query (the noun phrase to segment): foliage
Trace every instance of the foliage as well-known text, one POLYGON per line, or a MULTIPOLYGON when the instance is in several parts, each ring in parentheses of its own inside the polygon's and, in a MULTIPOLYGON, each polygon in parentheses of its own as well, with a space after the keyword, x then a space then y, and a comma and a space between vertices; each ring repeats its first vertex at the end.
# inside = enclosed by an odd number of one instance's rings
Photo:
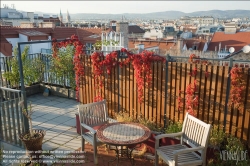
POLYGON ((244 94, 246 87, 246 81, 245 81, 243 72, 242 68, 234 67, 233 67, 230 72, 231 76, 231 82, 230 97, 230 101, 229 106, 236 106, 234 107, 238 108, 244 105, 244 94))
POLYGON ((250 163, 250 161, 247 157, 247 160, 239 160, 239 161, 231 159, 226 156, 230 154, 225 155, 226 159, 222 158, 223 156, 222 151, 224 151, 226 153, 236 154, 241 156, 241 152, 245 152, 246 148, 239 138, 237 138, 234 136, 230 134, 225 133, 222 128, 216 125, 214 125, 211 131, 209 141, 209 145, 218 150, 219 151, 214 151, 215 156, 216 157, 209 160, 208 161, 208 166, 233 166, 237 165, 244 166, 248 166, 250 163))
POLYGON ((187 84, 186 91, 186 103, 185 101, 186 107, 185 107, 187 111, 187 112, 194 116, 195 116, 195 111, 194 113, 193 107, 199 106, 198 105, 198 95, 196 95, 198 88, 197 82, 198 81, 194 80, 193 85, 191 82, 188 86, 187 84))
POLYGON ((79 93, 78 93, 80 85, 80 80, 81 78, 84 74, 84 64, 81 60, 81 56, 83 52, 83 44, 81 43, 76 35, 72 35, 71 38, 60 42, 57 42, 56 39, 53 39, 52 47, 53 55, 54 58, 57 58, 57 54, 59 50, 59 48, 65 47, 65 49, 68 45, 70 46, 74 46, 74 51, 75 49, 74 55, 73 62, 75 74, 75 80, 76 88, 75 88, 77 92, 76 93, 77 100, 79 100, 79 93))
POLYGON ((20 79, 19 71, 18 60, 18 56, 17 58, 18 53, 17 46, 14 50, 14 56, 8 64, 11 69, 11 70, 4 73, 3 72, 3 77, 5 77, 9 82, 10 80, 11 85, 16 87, 20 87, 18 86, 20 79))
MULTIPOLYGON (((187 85, 186 87, 185 96, 183 100, 181 97, 182 92, 183 91, 179 90, 179 94, 177 98, 178 102, 178 111, 179 109, 180 111, 184 104, 183 103, 185 103, 185 108, 188 113, 194 116, 196 116, 196 111, 195 113, 194 108, 198 106, 199 98, 198 94, 197 96, 198 90, 198 82, 195 78, 194 81, 187 85), (183 101, 184 99, 184 102, 183 101)), ((202 60, 199 56, 197 56, 194 54, 190 54, 189 59, 189 63, 196 64, 210 65, 212 63, 206 60, 202 60)), ((196 77, 197 75, 198 70, 196 66, 191 70, 191 71, 189 74, 190 77, 196 77)), ((207 77, 209 76, 209 72, 205 71, 205 77, 207 77)))
POLYGON ((143 117, 141 116, 143 115, 140 116, 136 119, 135 119, 128 114, 130 113, 124 112, 118 112, 120 113, 116 113, 116 116, 115 114, 117 121, 122 122, 132 122, 139 123, 149 128, 150 130, 155 131, 162 131, 162 128, 158 127, 157 126, 155 122, 143 117))
POLYGON ((92 46, 97 50, 101 50, 102 49, 102 45, 108 46, 109 45, 115 45, 119 43, 119 41, 109 40, 105 40, 101 41, 100 40, 96 41, 96 43, 92 46))
POLYGON ((178 122, 169 121, 171 122, 170 123, 167 128, 165 132, 166 133, 175 133, 183 131, 182 130, 182 123, 178 121, 178 122))
POLYGON ((69 45, 64 49, 62 47, 58 52, 56 57, 53 58, 52 56, 51 61, 51 66, 50 71, 52 75, 54 75, 59 79, 57 80, 60 85, 66 86, 66 78, 69 83, 70 87, 74 89, 75 87, 75 79, 73 59, 75 48, 69 45))
POLYGON ((221 129, 218 125, 214 125, 211 130, 209 141, 209 145, 213 147, 220 147, 221 144, 224 140, 226 135, 222 128, 221 129))
POLYGON ((158 131, 158 132, 162 131, 162 128, 161 127, 157 127, 156 122, 150 120, 141 116, 140 116, 137 121, 139 122, 137 123, 143 124, 143 125, 148 127, 151 131, 158 131))
MULTIPOLYGON (((22 63, 23 67, 24 83, 26 85, 30 85, 37 82, 40 82, 43 76, 44 68, 45 66, 43 61, 38 57, 29 57, 28 53, 29 51, 29 46, 25 46, 24 50, 21 55, 22 63)), ((19 71, 18 58, 18 50, 17 48, 18 47, 14 48, 14 56, 10 61, 8 64, 10 66, 11 70, 4 73, 3 75, 6 79, 10 81, 11 85, 16 86, 18 89, 19 85, 20 77, 19 71)))
POLYGON ((234 152, 238 151, 242 151, 244 150, 244 146, 242 142, 241 142, 239 138, 235 137, 230 134, 226 136, 225 150, 226 149, 228 151, 234 152))
POLYGON ((128 115, 130 114, 126 112, 118 112, 120 113, 116 113, 115 116, 118 122, 134 122, 134 119, 128 115))
MULTIPOLYGON (((137 84, 138 97, 138 101, 141 103, 143 100, 143 88, 146 82, 146 86, 148 87, 151 85, 152 79, 152 70, 151 66, 154 62, 158 62, 160 61, 165 62, 165 58, 161 57, 157 55, 154 55, 154 53, 149 51, 143 51, 142 53, 138 54, 133 54, 125 49, 124 48, 120 51, 127 53, 127 57, 128 56, 126 60, 121 62, 118 61, 118 52, 114 51, 108 54, 104 57, 103 53, 98 52, 94 52, 91 56, 93 67, 95 83, 95 87, 98 91, 102 88, 103 84, 101 77, 102 77, 104 73, 104 69, 106 66, 107 74, 111 74, 112 67, 113 68, 119 65, 122 67, 130 63, 132 64, 135 70, 134 74, 136 78, 137 84), (144 77, 145 74, 145 79, 144 77)), ((97 94, 100 95, 100 92, 97 94)))

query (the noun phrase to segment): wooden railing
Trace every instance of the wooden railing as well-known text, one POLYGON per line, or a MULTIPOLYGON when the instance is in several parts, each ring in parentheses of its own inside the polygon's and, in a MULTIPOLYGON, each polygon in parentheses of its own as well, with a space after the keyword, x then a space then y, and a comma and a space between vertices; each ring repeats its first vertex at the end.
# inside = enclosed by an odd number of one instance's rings
POLYGON ((19 146, 24 146, 18 137, 18 134, 24 133, 24 129, 23 114, 21 109, 19 105, 19 102, 23 100, 23 98, 20 90, 11 89, 2 87, 0 87, 0 136, 0 140, 19 146))
MULTIPOLYGON (((102 97, 106 99, 110 116, 114 116, 115 113, 121 111, 126 111, 135 118, 142 114, 144 117, 154 121, 159 125, 163 127, 169 124, 169 120, 176 121, 183 121, 185 113, 185 100, 184 102, 186 87, 187 85, 196 79, 199 85, 198 89, 199 103, 197 107, 195 108, 198 118, 208 123, 216 125, 226 125, 225 128, 226 132, 234 135, 250 143, 250 130, 250 116, 249 112, 250 108, 250 88, 249 84, 250 80, 250 72, 249 68, 244 68, 245 79, 247 80, 247 88, 244 94, 244 106, 240 110, 228 107, 227 98, 230 94, 230 86, 227 86, 229 80, 230 82, 229 73, 230 67, 226 66, 210 65, 205 65, 176 62, 167 62, 165 63, 160 62, 152 64, 153 74, 153 80, 151 86, 147 88, 144 88, 144 101, 141 103, 138 102, 136 80, 134 76, 134 70, 131 64, 122 68, 118 67, 113 70, 109 76, 106 72, 103 78, 104 86, 101 90, 102 97), (178 96, 181 96, 184 107, 178 109, 179 104, 178 100, 178 96), (197 69, 197 73, 195 77, 191 77, 190 74, 195 66, 197 69)), ((95 85, 92 64, 89 56, 83 56, 83 63, 85 63, 85 75, 82 79, 80 91, 80 102, 85 103, 89 103, 93 102, 94 97, 98 95, 95 85)))

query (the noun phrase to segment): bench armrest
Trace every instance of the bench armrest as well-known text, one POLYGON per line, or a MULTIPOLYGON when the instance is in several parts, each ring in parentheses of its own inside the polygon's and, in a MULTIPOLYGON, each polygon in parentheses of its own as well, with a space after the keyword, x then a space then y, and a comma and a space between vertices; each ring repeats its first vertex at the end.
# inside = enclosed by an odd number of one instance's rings
POLYGON ((95 130, 91 127, 83 123, 81 123, 81 126, 86 129, 90 131, 92 134, 96 134, 96 130, 95 130))
POLYGON ((176 156, 184 153, 193 152, 197 151, 202 150, 206 147, 202 146, 198 146, 200 147, 190 148, 185 149, 175 150, 173 151, 173 155, 176 156))
POLYGON ((182 136, 183 134, 183 132, 179 132, 177 133, 163 134, 162 134, 155 136, 156 141, 157 140, 167 137, 171 137, 182 136))
POLYGON ((185 133, 183 132, 178 132, 178 133, 164 134, 162 134, 155 136, 155 149, 159 148, 159 145, 160 139, 167 137, 172 137, 181 136, 185 133))

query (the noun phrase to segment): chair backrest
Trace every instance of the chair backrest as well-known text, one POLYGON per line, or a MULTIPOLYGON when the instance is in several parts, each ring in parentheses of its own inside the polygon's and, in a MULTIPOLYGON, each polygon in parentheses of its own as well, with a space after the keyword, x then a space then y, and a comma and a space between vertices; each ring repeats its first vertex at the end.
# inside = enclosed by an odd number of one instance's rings
POLYGON ((104 99, 103 101, 86 104, 82 104, 78 106, 78 110, 79 114, 80 123, 83 123, 91 127, 98 126, 102 125, 103 124, 107 123, 107 111, 106 100, 104 99))
POLYGON ((192 147, 196 147, 201 146, 207 147, 211 125, 204 122, 198 119, 187 113, 186 114, 183 124, 182 132, 184 132, 183 141, 185 142, 192 147))

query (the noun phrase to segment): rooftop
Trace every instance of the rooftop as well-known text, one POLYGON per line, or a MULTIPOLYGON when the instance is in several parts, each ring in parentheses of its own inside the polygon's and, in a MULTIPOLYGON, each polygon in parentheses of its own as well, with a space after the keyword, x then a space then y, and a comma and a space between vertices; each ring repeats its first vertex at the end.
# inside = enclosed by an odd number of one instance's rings
MULTIPOLYGON (((76 124, 75 115, 78 111, 77 108, 78 102, 72 99, 64 98, 55 96, 51 96, 46 97, 41 94, 36 94, 28 97, 28 102, 31 102, 33 107, 34 112, 32 115, 33 129, 41 129, 47 131, 43 141, 42 149, 52 151, 70 151, 72 152, 77 151, 81 151, 81 137, 76 131, 76 124)), ((115 153, 111 150, 107 150, 105 146, 100 146, 102 147, 98 147, 99 165, 103 166, 107 166, 109 161, 115 159, 115 153)), ((90 166, 95 166, 93 156, 93 146, 87 143, 86 142, 85 156, 84 161, 87 162, 83 165, 90 166)), ((137 157, 136 156, 135 161, 136 165, 147 166, 153 166, 153 161, 149 159, 137 157)), ((24 150, 24 149, 4 143, 5 150, 24 150)), ((126 166, 130 164, 128 158, 119 164, 119 166, 126 166)), ((60 160, 56 158, 51 160, 57 160, 57 163, 60 163, 60 160)), ((68 166, 73 165, 70 163, 65 165, 68 166)), ((82 164, 73 164, 77 166, 77 165, 82 166, 82 164)), ((52 164, 58 166, 62 164, 52 164)), ((70 156, 71 153, 65 154, 70 156)), ((69 157, 65 158, 68 159, 72 159, 69 157)))

